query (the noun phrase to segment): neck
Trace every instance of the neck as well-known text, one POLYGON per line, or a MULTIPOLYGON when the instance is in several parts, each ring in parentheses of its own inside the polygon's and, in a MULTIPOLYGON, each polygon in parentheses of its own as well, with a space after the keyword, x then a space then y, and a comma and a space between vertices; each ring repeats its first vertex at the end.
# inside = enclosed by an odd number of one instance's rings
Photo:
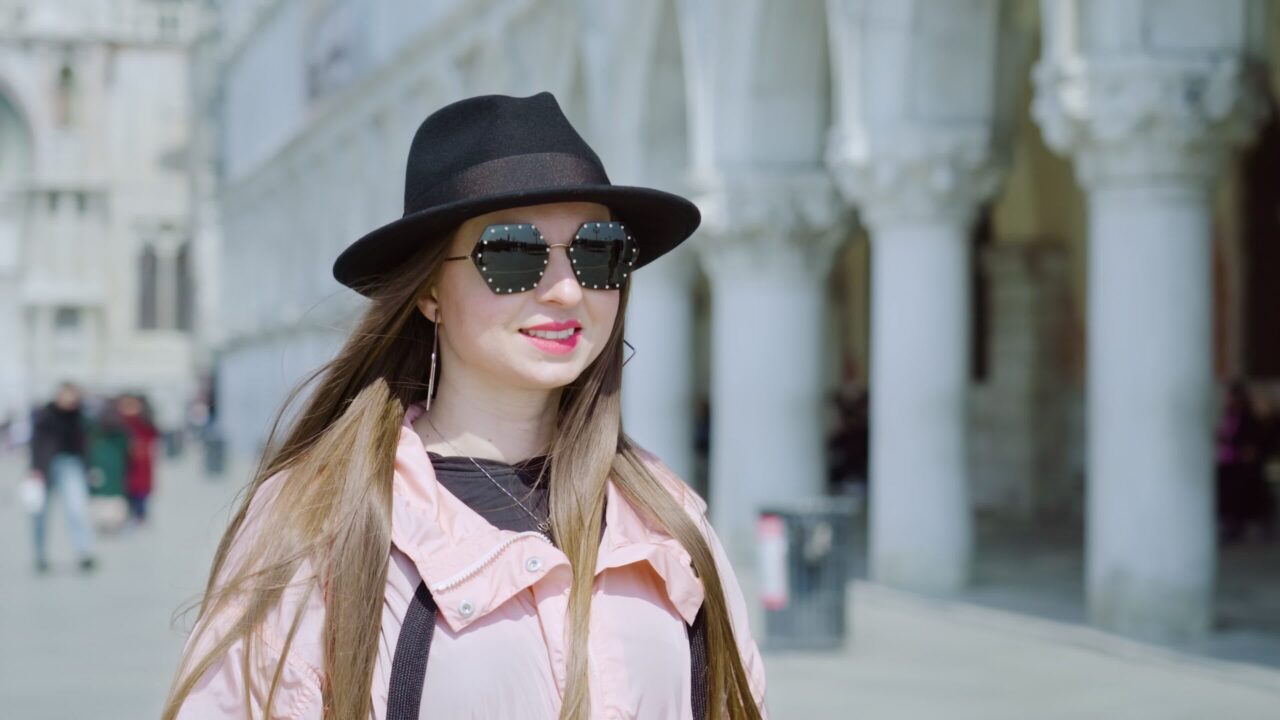
POLYGON ((496 388, 479 383, 469 387, 446 383, 442 374, 441 383, 428 411, 413 424, 427 450, 442 455, 461 455, 512 463, 546 453, 553 437, 556 405, 559 399, 559 390, 496 388))

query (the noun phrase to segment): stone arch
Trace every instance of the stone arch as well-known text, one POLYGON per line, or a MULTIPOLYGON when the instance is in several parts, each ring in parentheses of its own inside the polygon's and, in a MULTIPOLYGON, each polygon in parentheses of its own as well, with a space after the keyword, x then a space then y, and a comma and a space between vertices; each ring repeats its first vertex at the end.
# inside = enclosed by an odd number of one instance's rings
POLYGON ((693 183, 700 185, 718 186, 726 174, 749 168, 757 173, 788 172, 822 167, 830 117, 831 93, 826 4, 818 0, 779 4, 756 0, 736 2, 679 3, 681 36, 689 81, 689 105, 693 183))
POLYGON ((576 127, 585 128, 588 121, 588 95, 584 64, 586 60, 581 52, 573 54, 565 83, 565 89, 562 94, 556 93, 562 108, 565 114, 576 127))
POLYGON ((642 105, 644 117, 641 122, 640 145, 646 149, 644 175, 652 181, 677 190, 682 189, 686 182, 685 176, 688 166, 688 119, 686 101, 687 91, 685 67, 674 0, 664 0, 661 4, 652 42, 647 99, 642 105))
POLYGON ((750 64, 744 79, 744 91, 750 105, 744 118, 745 136, 751 140, 748 151, 754 165, 761 167, 793 166, 797 163, 821 166, 830 119, 830 62, 827 50, 827 23, 825 2, 806 0, 802 2, 781 3, 759 2, 754 13, 755 24, 745 60, 750 64))

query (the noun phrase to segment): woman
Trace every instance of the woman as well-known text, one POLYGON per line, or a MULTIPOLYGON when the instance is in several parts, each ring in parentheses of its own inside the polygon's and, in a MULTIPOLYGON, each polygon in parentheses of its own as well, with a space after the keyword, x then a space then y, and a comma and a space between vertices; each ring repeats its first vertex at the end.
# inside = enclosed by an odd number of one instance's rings
POLYGON ((146 524, 147 502, 154 488, 154 462, 155 446, 160 434, 149 418, 150 414, 142 397, 135 395, 124 395, 119 399, 117 408, 129 436, 126 490, 129 512, 129 521, 135 525, 146 524))
POLYGON ((409 150, 404 217, 368 234, 338 256, 334 277, 370 298, 370 305, 338 355, 311 378, 320 380, 283 444, 269 451, 217 551, 198 621, 169 697, 164 717, 413 718, 755 718, 764 716, 764 674, 736 579, 705 516, 705 504, 659 460, 624 435, 620 420, 624 319, 631 273, 687 239, 700 221, 694 205, 667 192, 610 185, 598 158, 567 121, 553 96, 544 92, 530 97, 482 96, 447 105, 423 121, 409 150))

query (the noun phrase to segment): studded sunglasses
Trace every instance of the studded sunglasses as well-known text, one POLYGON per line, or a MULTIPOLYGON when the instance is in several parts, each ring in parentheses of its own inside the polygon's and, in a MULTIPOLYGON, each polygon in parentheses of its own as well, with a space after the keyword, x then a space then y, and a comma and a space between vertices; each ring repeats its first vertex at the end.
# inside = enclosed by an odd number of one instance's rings
POLYGON ((640 250, 623 224, 616 221, 582 223, 570 243, 549 245, 540 231, 531 223, 515 224, 501 223, 487 226, 469 255, 449 257, 444 261, 471 259, 494 294, 508 294, 532 290, 542 278, 549 260, 551 247, 565 247, 580 285, 585 289, 619 289, 631 271, 640 250))

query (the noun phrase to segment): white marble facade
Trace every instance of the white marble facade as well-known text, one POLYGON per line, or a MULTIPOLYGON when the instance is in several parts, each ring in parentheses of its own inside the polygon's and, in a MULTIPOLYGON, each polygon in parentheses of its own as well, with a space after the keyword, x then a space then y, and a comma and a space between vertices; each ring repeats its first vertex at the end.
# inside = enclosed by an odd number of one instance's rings
POLYGON ((628 367, 625 427, 688 477, 694 472, 692 410, 696 396, 712 399, 710 496, 715 520, 735 556, 750 558, 757 507, 823 492, 826 400, 839 375, 832 320, 856 311, 832 304, 829 282, 851 244, 870 239, 868 336, 852 342, 872 394, 870 553, 875 580, 929 592, 953 592, 970 578, 975 507, 1028 516, 1080 509, 1088 514, 1090 615, 1102 626, 1146 637, 1182 637, 1204 632, 1212 583, 1209 461, 1208 194, 1230 151, 1249 136, 1268 91, 1263 85, 1267 3, 1257 0, 1046 0, 1042 3, 978 0, 227 0, 206 42, 220 153, 219 220, 224 234, 220 382, 223 425, 237 453, 258 452, 272 411, 301 374, 333 352, 360 300, 330 279, 335 254, 365 231, 400 215, 404 159, 412 133, 426 114, 452 100, 479 93, 552 91, 604 159, 616 183, 647 183, 687 194, 703 208, 704 226, 688 245, 638 274, 627 336, 639 353, 628 367), (1088 308, 1088 387, 1063 340, 1088 308), (987 338, 973 336, 975 276, 988 282, 987 338), (994 245, 977 254, 970 239, 979 218, 995 219, 994 245), (975 382, 970 361, 975 341, 990 346, 985 378, 975 382), (1138 539, 1121 526, 1139 511, 1153 531, 1138 539), (1087 395, 1087 446, 1076 430, 1080 396, 1087 395), (1081 469, 1089 475, 1088 500, 1073 479, 1081 469))
POLYGON ((146 0, 3 0, 0 9, 0 417, 19 418, 31 404, 47 401, 59 380, 76 380, 92 393, 143 391, 152 399, 159 422, 167 428, 179 423, 195 388, 197 365, 194 255, 187 154, 191 122, 187 46, 198 30, 199 2, 150 2, 146 0))

